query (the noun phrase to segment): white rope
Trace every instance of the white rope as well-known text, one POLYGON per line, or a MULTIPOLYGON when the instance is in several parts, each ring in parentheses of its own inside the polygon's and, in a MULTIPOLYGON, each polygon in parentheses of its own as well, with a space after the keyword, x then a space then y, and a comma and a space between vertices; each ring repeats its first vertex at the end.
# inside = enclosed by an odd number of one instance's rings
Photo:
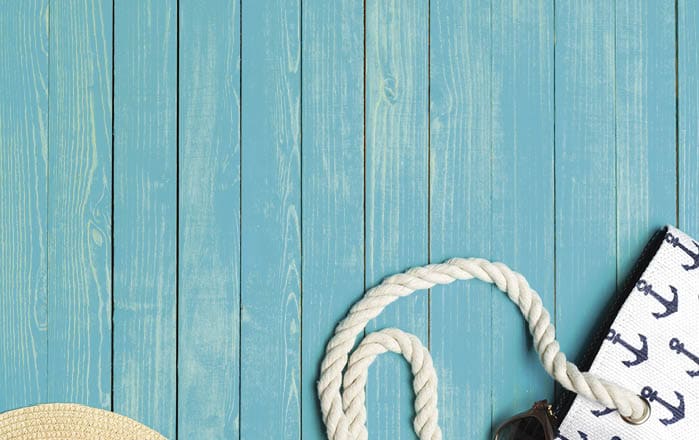
POLYGON ((645 402, 630 390, 598 378, 593 374, 580 372, 574 364, 567 361, 555 338, 555 330, 538 294, 531 288, 524 277, 503 264, 475 258, 466 259, 456 258, 442 263, 413 268, 404 273, 391 276, 375 287, 367 291, 363 298, 353 305, 345 319, 336 327, 334 335, 328 343, 317 388, 328 440, 365 440, 368 436, 366 425, 365 389, 369 366, 378 355, 387 351, 402 354, 411 365, 414 377, 413 386, 416 395, 414 429, 420 440, 440 440, 442 436, 438 423, 437 394, 437 378, 429 352, 414 335, 407 334, 397 329, 387 329, 367 335, 349 357, 350 351, 370 320, 378 316, 384 308, 400 297, 407 296, 417 290, 428 289, 438 284, 448 284, 456 280, 468 280, 474 278, 494 284, 517 305, 527 322, 544 369, 565 388, 610 408, 617 409, 621 415, 635 419, 641 418, 645 410, 645 402))

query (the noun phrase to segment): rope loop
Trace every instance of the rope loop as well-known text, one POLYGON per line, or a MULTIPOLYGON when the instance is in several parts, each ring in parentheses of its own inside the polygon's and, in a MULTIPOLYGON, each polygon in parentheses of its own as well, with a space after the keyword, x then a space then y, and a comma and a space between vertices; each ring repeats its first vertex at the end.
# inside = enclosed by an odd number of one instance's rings
POLYGON ((612 409, 617 409, 622 416, 639 419, 645 411, 645 404, 639 396, 624 387, 605 381, 590 373, 582 372, 572 363, 567 360, 555 337, 555 329, 538 293, 530 287, 525 278, 502 263, 476 258, 455 258, 442 263, 412 268, 405 272, 391 276, 365 293, 364 297, 354 304, 347 315, 338 325, 333 336, 327 344, 317 389, 328 440, 367 440, 365 392, 369 367, 377 356, 386 352, 401 354, 410 364, 413 376, 415 418, 412 424, 419 440, 441 440, 442 434, 438 422, 437 393, 437 378, 430 353, 416 336, 391 328, 368 334, 350 355, 358 336, 363 332, 369 321, 375 318, 391 303, 418 290, 425 290, 437 285, 449 284, 457 280, 477 279, 495 285, 516 304, 527 322, 539 357, 546 372, 565 388, 612 409))

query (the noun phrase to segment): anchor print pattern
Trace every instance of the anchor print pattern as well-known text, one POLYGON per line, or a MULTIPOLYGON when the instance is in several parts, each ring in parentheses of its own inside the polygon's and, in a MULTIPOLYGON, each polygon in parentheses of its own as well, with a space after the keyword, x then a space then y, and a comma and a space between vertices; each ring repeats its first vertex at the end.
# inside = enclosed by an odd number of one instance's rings
MULTIPOLYGON (((582 431, 578 431, 577 433, 579 436, 580 440, 594 440, 589 438, 588 434, 582 431)), ((557 437, 554 439, 559 440, 570 440, 566 437, 565 437, 559 433, 557 433, 557 437)), ((608 440, 622 440, 621 437, 614 435, 608 440)))
POLYGON ((671 285, 669 287, 673 296, 671 300, 666 299, 654 290, 652 285, 642 279, 637 282, 636 287, 639 291, 656 299, 661 304, 664 306, 665 310, 662 312, 653 313, 653 316, 657 319, 663 318, 677 312, 678 308, 678 293, 676 288, 671 285))
POLYGON ((668 232, 664 239, 674 247, 680 249, 689 256, 691 257, 693 262, 690 264, 683 264, 682 267, 687 271, 693 270, 699 268, 699 243, 691 239, 693 245, 696 249, 696 252, 686 246, 680 241, 679 237, 674 236, 671 232, 668 232))
POLYGON ((695 440, 699 439, 699 366, 699 269, 699 242, 670 226, 660 239, 661 243, 636 281, 611 325, 590 369, 605 379, 637 390, 650 406, 650 417, 644 424, 636 426, 623 421, 616 409, 605 407, 579 396, 560 424, 557 440, 695 440))
POLYGON ((629 368, 640 364, 648 360, 648 348, 647 337, 641 334, 637 334, 641 342, 641 347, 635 347, 621 338, 621 334, 617 333, 614 329, 610 329, 606 339, 613 344, 617 344, 627 349, 634 357, 633 359, 621 361, 625 366, 629 368))
MULTIPOLYGON (((669 344, 671 350, 679 354, 683 354, 690 359, 699 367, 699 357, 686 349, 684 343, 680 342, 679 338, 673 338, 669 344)), ((693 378, 699 376, 699 368, 696 370, 691 370, 685 371, 689 376, 693 378)))
POLYGON ((605 409, 597 410, 591 410, 591 413, 596 417, 600 417, 616 412, 616 409, 608 408, 603 408, 605 409))
POLYGON ((673 405, 659 396, 657 391, 653 390, 650 386, 645 386, 639 394, 650 402, 657 402, 671 412, 672 417, 661 419, 659 421, 665 425, 671 425, 685 418, 685 403, 684 396, 675 390, 675 394, 678 400, 678 405, 673 405))

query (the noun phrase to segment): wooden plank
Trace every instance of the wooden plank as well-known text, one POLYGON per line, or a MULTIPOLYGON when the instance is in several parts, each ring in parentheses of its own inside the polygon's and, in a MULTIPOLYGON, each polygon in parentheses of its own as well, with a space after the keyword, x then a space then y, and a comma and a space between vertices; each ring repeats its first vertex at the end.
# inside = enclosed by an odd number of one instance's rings
POLYGON ((679 190, 678 199, 678 226, 694 237, 699 237, 699 147, 699 81, 697 74, 699 67, 699 31, 696 26, 699 21, 699 5, 695 2, 684 0, 679 0, 677 13, 678 37, 677 43, 678 47, 677 61, 678 73, 677 83, 678 125, 678 152, 679 156, 678 167, 679 190))
POLYGON ((240 266, 240 28, 240 3, 227 1, 179 0, 179 47, 179 243, 178 333, 178 438, 237 438, 239 434, 240 266))
MULTIPOLYGON (((366 126, 366 213, 365 228, 366 288, 371 287, 387 276, 412 266, 425 264, 428 258, 428 3, 423 1, 367 0, 366 5, 366 58, 365 63, 366 79, 366 126)), ((394 356, 382 356, 371 369, 367 388, 368 428, 372 438, 385 439, 414 438, 412 429, 413 405, 412 376, 404 361, 394 356)), ((368 327, 369 332, 386 327, 397 327, 416 335, 427 345, 428 341, 428 296, 423 292, 414 296, 402 299, 387 310, 368 327)))
POLYGON ((177 82, 177 5, 153 1, 132 0, 115 4, 114 83, 114 222, 113 409, 150 426, 169 438, 175 438, 176 406, 176 342, 177 141, 177 110, 176 106, 177 82))
POLYGON ((0 412, 40 402, 47 398, 47 309, 47 214, 48 94, 48 0, 7 3, 0 17, 0 136, 0 390, 0 412))
POLYGON ((303 3, 302 93, 303 97, 302 118, 303 145, 302 154, 302 233, 303 249, 302 274, 303 280, 302 315, 302 437, 308 439, 325 439, 316 391, 319 368, 326 344, 335 326, 353 302, 362 295, 364 284, 364 134, 363 91, 364 69, 363 32, 363 3, 350 0, 330 2, 322 0, 310 0, 303 3))
POLYGON ((48 362, 50 366, 48 380, 48 400, 77 402, 103 408, 111 408, 111 328, 112 166, 112 1, 85 2, 76 0, 52 1, 50 17, 49 173, 48 222, 49 226, 48 267, 48 362))
MULTIPOLYGON (((500 0, 493 3, 492 129, 493 133, 492 178, 492 258, 504 262, 524 275, 534 289, 538 291, 549 311, 554 311, 554 108, 553 60, 554 26, 553 1, 520 2, 509 0, 500 0)), ((553 382, 544 371, 532 345, 527 327, 516 308, 496 290, 493 299, 492 312, 493 322, 492 395, 493 419, 496 424, 528 407, 537 400, 553 397, 553 382)))
POLYGON ((676 220, 676 209, 675 72, 675 1, 648 1, 618 0, 616 4, 616 118, 617 160, 617 286, 622 287, 640 253, 653 232, 666 224, 673 224, 676 220))
MULTIPOLYGON (((437 0, 431 4, 430 45, 430 251, 432 261, 437 262, 456 256, 490 257, 492 243, 491 222, 491 6, 489 1, 471 1, 437 0)), ((439 380, 439 400, 441 424, 445 438, 455 438, 467 433, 474 438, 486 438, 490 430, 491 418, 491 354, 493 334, 491 330, 491 287, 482 282, 455 283, 444 288, 432 289, 430 323, 431 348, 439 380)))
POLYGON ((616 286, 616 237, 614 71, 614 4, 607 2, 580 2, 573 0, 565 0, 556 2, 555 91, 555 130, 556 154, 555 159, 556 199, 556 316, 558 335, 563 350, 574 360, 579 356, 616 286))
POLYGON ((300 400, 301 360, 300 343, 301 265, 300 86, 301 82, 300 1, 267 0, 249 4, 243 9, 242 26, 247 35, 256 35, 242 40, 242 240, 242 285, 241 438, 279 438, 292 439, 300 437, 300 400))

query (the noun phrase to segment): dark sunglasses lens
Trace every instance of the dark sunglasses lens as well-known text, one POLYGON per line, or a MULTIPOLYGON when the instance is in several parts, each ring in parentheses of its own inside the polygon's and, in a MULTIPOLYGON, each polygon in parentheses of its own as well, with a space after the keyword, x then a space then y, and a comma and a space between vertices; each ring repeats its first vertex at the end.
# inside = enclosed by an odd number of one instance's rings
POLYGON ((545 428, 537 418, 533 417, 525 417, 510 421, 503 425, 498 432, 497 440, 547 440, 545 433, 545 428))

